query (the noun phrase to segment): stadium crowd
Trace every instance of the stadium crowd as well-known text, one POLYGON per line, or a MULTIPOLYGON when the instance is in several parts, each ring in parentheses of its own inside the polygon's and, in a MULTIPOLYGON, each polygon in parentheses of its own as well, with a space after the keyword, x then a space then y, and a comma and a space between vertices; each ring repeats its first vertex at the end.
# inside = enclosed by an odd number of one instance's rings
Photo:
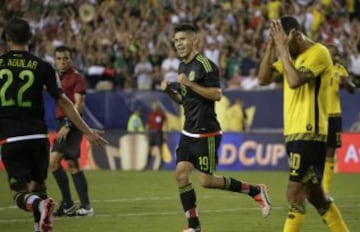
MULTIPOLYGON (((359 0, 284 0, 280 1, 272 0, 117 0, 61 0, 57 1, 45 0, 1 0, 0 5, 0 24, 1 32, 8 19, 15 15, 19 15, 30 21, 34 35, 31 46, 31 51, 50 62, 54 62, 54 48, 60 45, 67 45, 73 47, 75 65, 86 77, 89 88, 106 89, 120 89, 157 90, 162 79, 170 81, 176 80, 176 74, 179 61, 173 50, 171 39, 174 24, 185 21, 195 22, 199 32, 199 50, 217 64, 220 68, 224 88, 242 89, 246 90, 263 88, 258 85, 256 78, 259 60, 263 53, 270 21, 286 14, 296 16, 307 35, 316 41, 336 44, 340 50, 356 84, 360 86, 360 5, 359 0)), ((7 49, 1 41, 1 50, 7 49)))

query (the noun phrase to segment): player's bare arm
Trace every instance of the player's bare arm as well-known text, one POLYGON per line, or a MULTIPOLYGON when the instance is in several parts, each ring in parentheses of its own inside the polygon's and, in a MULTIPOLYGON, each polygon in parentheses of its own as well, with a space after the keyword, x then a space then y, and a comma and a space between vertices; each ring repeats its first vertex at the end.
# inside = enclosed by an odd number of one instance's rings
POLYGON ((179 75, 177 79, 177 82, 190 88, 195 92, 207 99, 215 101, 219 101, 221 99, 222 93, 221 88, 213 87, 205 87, 198 84, 189 80, 186 76, 186 75, 182 73, 182 74, 179 75))
POLYGON ((279 53, 284 68, 284 72, 288 82, 290 88, 295 89, 308 82, 311 78, 312 73, 305 70, 297 70, 294 65, 290 53, 288 43, 290 39, 294 36, 299 36, 295 33, 301 33, 294 30, 290 31, 289 36, 286 35, 282 27, 280 20, 276 20, 271 23, 270 31, 273 37, 274 42, 279 53))
POLYGON ((107 145, 107 141, 99 135, 100 131, 90 129, 88 126, 81 117, 79 113, 75 108, 71 101, 63 94, 62 93, 62 97, 57 100, 56 102, 60 108, 61 108, 64 113, 81 132, 82 132, 89 142, 97 147, 103 147, 106 143, 107 145))
POLYGON ((168 94, 172 100, 179 104, 182 104, 183 103, 181 94, 174 90, 169 87, 171 86, 169 86, 167 81, 165 80, 164 79, 161 83, 161 90, 168 94))
POLYGON ((260 85, 265 86, 271 84, 273 80, 272 69, 273 56, 275 45, 271 33, 270 34, 268 38, 268 39, 264 56, 260 64, 258 76, 259 79, 258 80, 260 85))
POLYGON ((81 114, 83 111, 84 106, 85 102, 85 97, 86 95, 78 93, 76 93, 74 94, 74 98, 75 100, 74 105, 77 111, 81 114))

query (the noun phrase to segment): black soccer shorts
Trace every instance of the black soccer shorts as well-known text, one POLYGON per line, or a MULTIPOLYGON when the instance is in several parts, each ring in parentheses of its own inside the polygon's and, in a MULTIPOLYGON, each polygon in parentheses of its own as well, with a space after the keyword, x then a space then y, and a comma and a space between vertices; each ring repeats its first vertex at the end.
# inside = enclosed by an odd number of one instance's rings
POLYGON ((221 140, 222 136, 220 135, 201 138, 194 138, 186 136, 182 134, 180 140, 178 147, 176 151, 176 162, 185 161, 191 162, 197 170, 206 173, 211 174, 215 172, 217 163, 218 163, 217 151, 220 145, 221 140))
POLYGON ((328 124, 328 129, 327 146, 333 148, 337 148, 341 147, 342 143, 341 137, 342 129, 342 118, 341 116, 337 116, 335 117, 329 117, 328 124))
POLYGON ((46 180, 49 163, 49 142, 47 138, 42 139, 30 140, 9 143, 2 145, 2 160, 5 166, 6 171, 7 171, 10 188, 14 190, 18 190, 17 188, 20 184, 29 183, 30 181, 34 181, 38 183, 42 183, 46 180))
POLYGON ((289 163, 290 167, 289 174, 289 180, 296 182, 307 183, 320 184, 322 178, 326 153, 326 143, 317 141, 307 141, 301 140, 299 141, 293 141, 286 143, 286 147, 289 158, 289 163))
POLYGON ((82 134, 77 128, 73 126, 68 134, 65 141, 58 141, 55 139, 53 144, 52 151, 53 152, 59 152, 63 154, 64 159, 68 159, 75 160, 79 158, 80 158, 80 149, 82 138, 82 134))

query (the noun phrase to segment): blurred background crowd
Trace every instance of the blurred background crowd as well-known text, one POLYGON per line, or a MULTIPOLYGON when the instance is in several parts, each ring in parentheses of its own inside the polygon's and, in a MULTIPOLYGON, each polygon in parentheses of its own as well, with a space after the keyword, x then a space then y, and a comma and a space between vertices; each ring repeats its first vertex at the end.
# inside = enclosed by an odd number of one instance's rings
MULTIPOLYGON (((258 86, 256 77, 259 60, 264 50, 270 21, 286 14, 295 15, 300 22, 305 33, 317 42, 334 43, 339 47, 349 71, 358 85, 360 78, 360 0, 284 0, 280 1, 272 0, 86 0, 0 0, 0 31, 8 19, 17 14, 31 21, 34 36, 30 47, 33 52, 50 62, 54 62, 53 51, 56 46, 65 45, 72 47, 75 65, 86 77, 89 89, 111 90, 115 89, 132 90, 157 90, 162 79, 175 82, 179 61, 173 49, 171 41, 174 24, 185 21, 191 21, 196 24, 199 34, 199 50, 218 65, 221 71, 223 88, 250 90, 263 88, 258 86)), ((1 41, 1 54, 6 49, 5 44, 1 41)), ((278 88, 275 84, 267 88, 278 88)))

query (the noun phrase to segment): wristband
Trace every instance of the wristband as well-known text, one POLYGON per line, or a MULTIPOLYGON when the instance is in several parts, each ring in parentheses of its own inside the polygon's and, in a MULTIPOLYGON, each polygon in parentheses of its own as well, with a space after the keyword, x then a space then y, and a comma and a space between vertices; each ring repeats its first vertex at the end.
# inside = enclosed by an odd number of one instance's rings
POLYGON ((64 126, 68 128, 71 128, 72 124, 71 120, 70 120, 66 117, 64 117, 64 126))

